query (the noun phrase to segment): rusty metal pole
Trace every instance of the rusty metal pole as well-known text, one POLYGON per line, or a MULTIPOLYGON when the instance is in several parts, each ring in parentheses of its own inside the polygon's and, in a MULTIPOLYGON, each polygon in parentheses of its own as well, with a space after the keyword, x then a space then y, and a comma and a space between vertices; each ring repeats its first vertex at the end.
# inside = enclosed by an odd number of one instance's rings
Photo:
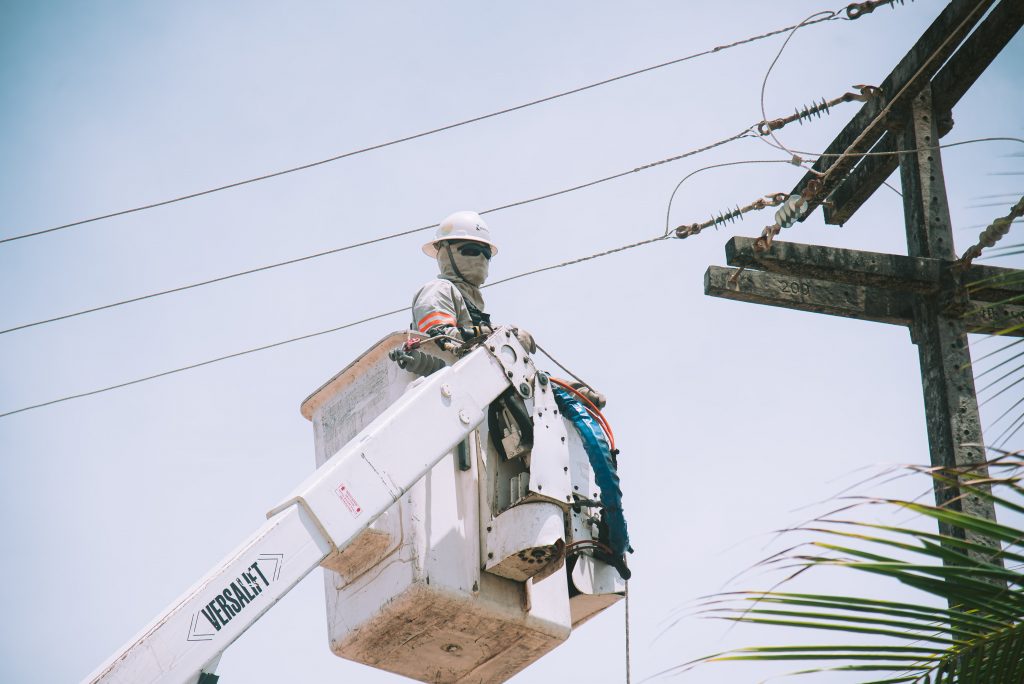
MULTIPOLYGON (((969 347, 964 325, 957 314, 949 312, 949 305, 963 292, 953 269, 947 268, 946 284, 938 296, 916 298, 911 336, 919 351, 931 460, 934 466, 958 467, 979 465, 973 475, 986 475, 983 440, 969 347)), ((956 257, 938 142, 938 117, 947 113, 933 111, 931 86, 927 86, 915 100, 904 128, 899 134, 899 150, 917 150, 899 156, 909 255, 941 259, 952 264, 956 257)), ((961 511, 995 520, 994 506, 984 498, 969 493, 958 500, 959 488, 935 483, 936 503, 961 511)), ((996 551, 999 547, 997 541, 940 523, 940 533, 986 545, 996 551)), ((971 553, 979 559, 991 555, 971 553)))

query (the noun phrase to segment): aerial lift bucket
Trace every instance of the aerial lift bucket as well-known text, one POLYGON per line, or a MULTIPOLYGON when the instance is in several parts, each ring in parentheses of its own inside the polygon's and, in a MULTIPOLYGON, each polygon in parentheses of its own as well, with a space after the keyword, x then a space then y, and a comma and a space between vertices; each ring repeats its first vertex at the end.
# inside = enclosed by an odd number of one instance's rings
MULTIPOLYGON (((599 491, 579 435, 557 408, 549 380, 541 372, 534 383, 511 389, 505 408, 492 406, 492 415, 340 553, 324 564, 329 647, 338 656, 425 682, 503 682, 566 640, 573 629, 619 600, 625 587, 617 570, 588 552, 598 537, 599 491)), ((300 411, 313 425, 318 468, 383 412, 424 379, 399 367, 388 354, 408 341, 407 333, 395 332, 380 341, 305 400, 300 411)), ((409 451, 415 451, 419 435, 433 428, 426 422, 407 436, 409 451)), ((449 363, 456 359, 429 342, 421 350, 449 363)), ((346 506, 358 515, 359 499, 338 492, 346 506)))

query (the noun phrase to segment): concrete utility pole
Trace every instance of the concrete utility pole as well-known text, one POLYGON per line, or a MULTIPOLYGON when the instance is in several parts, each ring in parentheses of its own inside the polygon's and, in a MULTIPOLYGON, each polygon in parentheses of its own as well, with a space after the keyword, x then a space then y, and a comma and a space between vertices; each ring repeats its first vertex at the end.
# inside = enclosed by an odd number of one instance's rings
MULTIPOLYGON (((1024 307, 996 303, 1024 293, 1024 271, 957 264, 938 140, 952 128, 952 108, 1024 23, 1024 2, 1018 0, 951 1, 881 85, 882 95, 866 102, 792 193, 809 199, 808 215, 817 205, 824 205, 826 222, 842 225, 899 165, 901 175, 908 256, 846 250, 784 242, 734 238, 726 246, 727 264, 736 268, 710 267, 704 276, 706 295, 905 326, 919 350, 931 460, 934 466, 966 468, 983 477, 986 458, 966 332, 993 333, 1024 321, 1024 307), (817 191, 804 192, 812 182, 821 186, 817 191), (904 153, 862 156, 866 152, 904 153)), ((935 483, 937 503, 995 520, 994 509, 990 501, 976 495, 961 496, 958 487, 935 483)), ((940 532, 997 549, 999 543, 942 524, 940 532)), ((1024 329, 1011 334, 1024 337, 1024 329)))

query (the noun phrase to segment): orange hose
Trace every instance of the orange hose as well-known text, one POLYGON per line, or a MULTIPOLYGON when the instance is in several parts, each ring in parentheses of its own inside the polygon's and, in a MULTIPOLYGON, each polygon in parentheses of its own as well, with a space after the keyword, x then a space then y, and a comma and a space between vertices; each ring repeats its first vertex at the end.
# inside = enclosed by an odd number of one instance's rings
POLYGON ((550 376, 551 381, 580 399, 586 409, 599 423, 609 438, 609 444, 612 451, 616 450, 614 434, 612 431, 608 422, 598 408, 586 397, 577 390, 564 381, 550 376))

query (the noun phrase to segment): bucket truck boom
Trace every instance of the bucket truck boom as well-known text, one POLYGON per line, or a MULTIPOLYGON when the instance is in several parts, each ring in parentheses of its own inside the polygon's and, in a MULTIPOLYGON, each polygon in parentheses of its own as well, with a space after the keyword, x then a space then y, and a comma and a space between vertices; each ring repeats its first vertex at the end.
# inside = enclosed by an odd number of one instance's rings
POLYGON ((270 511, 267 522, 84 681, 96 684, 193 684, 217 679, 211 673, 224 650, 315 567, 328 564, 487 418, 488 405, 510 387, 527 396, 537 373, 532 362, 515 337, 501 328, 484 343, 453 364, 419 381, 319 468, 280 505, 270 511))

